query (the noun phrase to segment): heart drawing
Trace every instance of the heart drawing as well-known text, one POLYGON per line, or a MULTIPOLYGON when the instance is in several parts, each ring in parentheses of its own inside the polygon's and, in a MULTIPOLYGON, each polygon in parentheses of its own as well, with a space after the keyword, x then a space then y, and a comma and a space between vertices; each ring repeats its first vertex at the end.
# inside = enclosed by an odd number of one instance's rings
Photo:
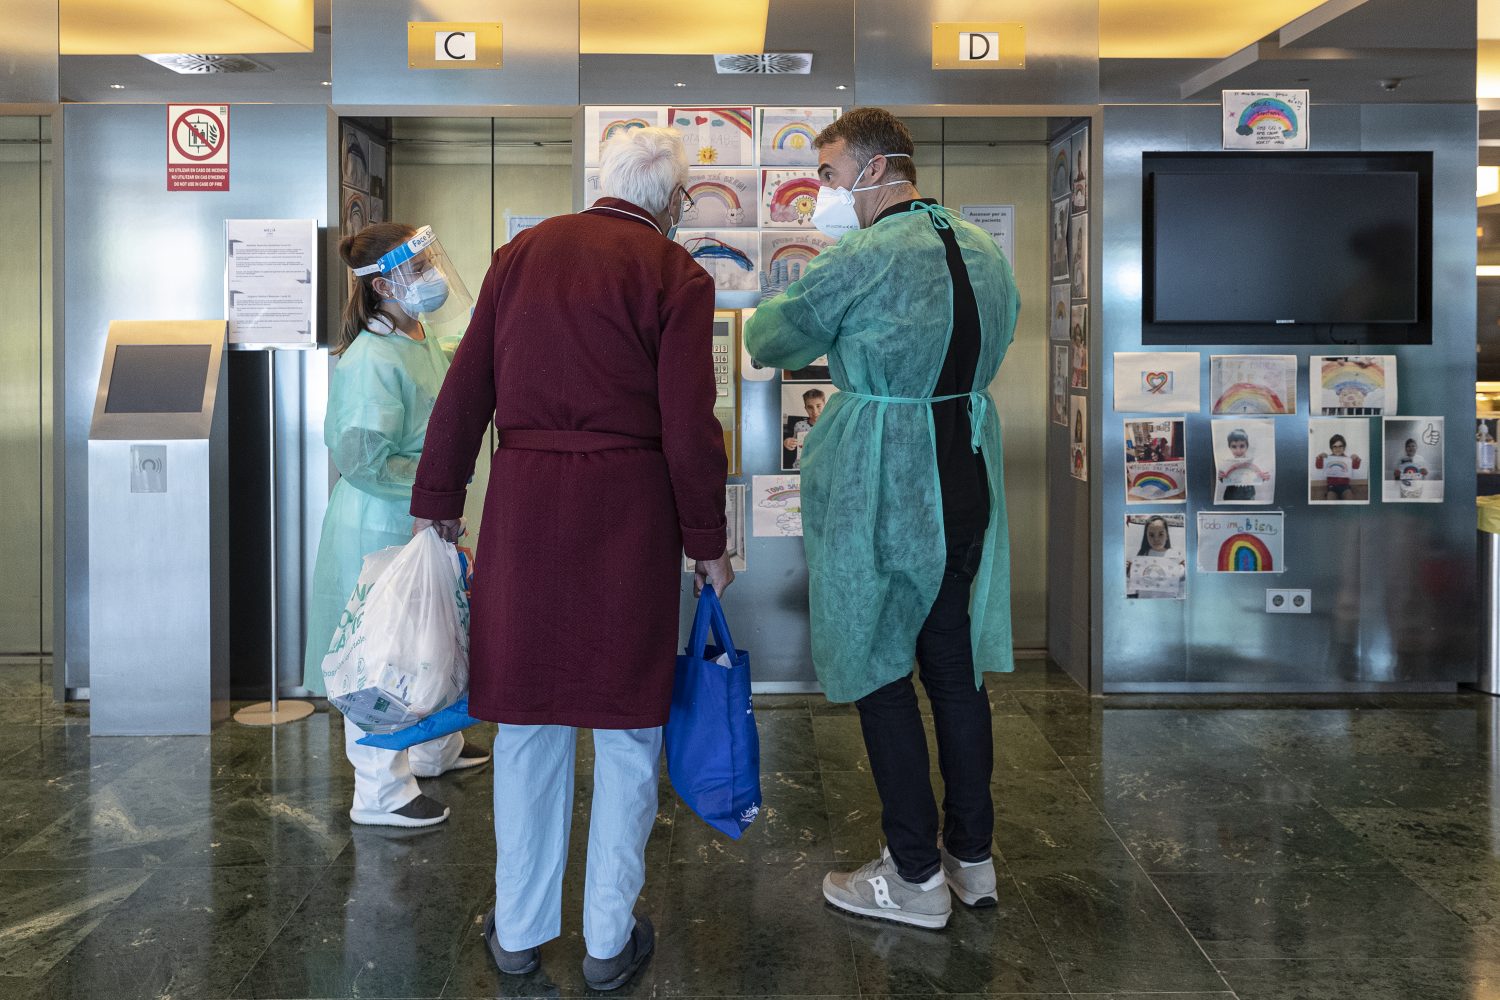
POLYGON ((708 123, 708 118, 705 116, 697 116, 694 123, 700 126, 708 123))
POLYGON ((1148 392, 1152 394, 1161 394, 1170 387, 1172 379, 1171 372, 1145 372, 1144 377, 1148 392))

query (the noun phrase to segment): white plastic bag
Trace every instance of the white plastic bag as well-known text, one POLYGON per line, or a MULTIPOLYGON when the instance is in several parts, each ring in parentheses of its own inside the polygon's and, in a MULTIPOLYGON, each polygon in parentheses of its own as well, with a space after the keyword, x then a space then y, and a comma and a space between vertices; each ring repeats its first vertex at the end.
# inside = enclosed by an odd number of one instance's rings
POLYGON ((446 707, 467 693, 469 604, 464 592, 457 550, 428 527, 403 546, 387 548, 365 557, 359 578, 322 665, 328 697, 345 716, 369 733, 388 733, 400 730, 446 707))

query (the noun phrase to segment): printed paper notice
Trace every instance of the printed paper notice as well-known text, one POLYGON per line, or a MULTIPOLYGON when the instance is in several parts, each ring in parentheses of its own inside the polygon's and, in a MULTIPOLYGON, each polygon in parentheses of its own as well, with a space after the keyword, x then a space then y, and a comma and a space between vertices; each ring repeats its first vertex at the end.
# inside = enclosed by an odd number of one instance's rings
POLYGON ((298 345, 314 343, 315 281, 317 225, 315 220, 230 220, 226 220, 226 313, 228 320, 228 343, 236 345, 298 345))
POLYGON ((1015 268, 1014 235, 1015 205, 963 205, 960 209, 962 218, 972 223, 991 235, 1009 263, 1015 268))

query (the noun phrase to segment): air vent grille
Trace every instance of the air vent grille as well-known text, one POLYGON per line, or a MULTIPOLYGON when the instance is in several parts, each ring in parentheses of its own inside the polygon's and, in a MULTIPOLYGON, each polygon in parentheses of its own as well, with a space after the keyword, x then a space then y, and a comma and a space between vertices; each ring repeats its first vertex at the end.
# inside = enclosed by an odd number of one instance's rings
POLYGON ((765 53, 761 54, 730 54, 713 56, 718 74, 809 74, 812 62, 812 53, 765 53))
POLYGON ((270 67, 244 55, 229 55, 177 53, 173 54, 144 54, 144 58, 179 74, 210 74, 272 72, 270 67))

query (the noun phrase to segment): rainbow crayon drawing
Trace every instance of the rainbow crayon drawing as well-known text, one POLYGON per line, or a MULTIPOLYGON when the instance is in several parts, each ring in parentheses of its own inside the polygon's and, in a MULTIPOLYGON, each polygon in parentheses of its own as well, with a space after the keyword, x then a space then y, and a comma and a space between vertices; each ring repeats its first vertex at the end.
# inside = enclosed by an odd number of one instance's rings
POLYGON ((1298 131, 1298 114, 1289 104, 1281 100, 1267 97, 1258 99, 1249 104, 1240 114, 1236 130, 1240 135, 1247 136, 1252 135, 1263 126, 1268 125, 1280 128, 1283 137, 1287 139, 1295 138, 1298 131))
POLYGON ((1274 572, 1272 552, 1261 538, 1256 535, 1248 533, 1238 533, 1226 540, 1220 545, 1218 559, 1218 571, 1223 572, 1274 572))

